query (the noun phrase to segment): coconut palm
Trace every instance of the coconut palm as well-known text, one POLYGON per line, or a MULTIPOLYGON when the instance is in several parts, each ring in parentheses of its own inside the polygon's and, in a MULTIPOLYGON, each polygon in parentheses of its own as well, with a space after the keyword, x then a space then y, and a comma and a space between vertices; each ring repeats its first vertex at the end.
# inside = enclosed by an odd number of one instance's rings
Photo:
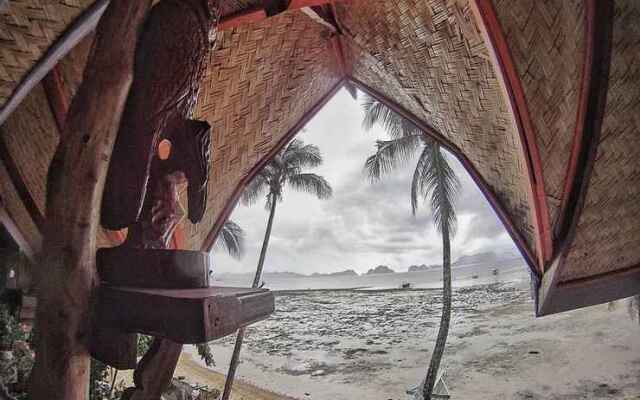
POLYGON ((364 114, 363 127, 368 131, 375 125, 383 126, 391 140, 377 140, 376 145, 376 152, 365 161, 365 169, 372 181, 376 181, 398 166, 411 160, 415 154, 419 153, 411 184, 410 196, 412 211, 415 216, 420 198, 429 200, 435 225, 442 237, 443 255, 443 305, 440 325, 436 342, 422 390, 422 398, 430 400, 437 377, 448 334, 450 320, 452 291, 451 286, 450 238, 455 234, 456 218, 454 203, 460 184, 440 145, 419 128, 370 96, 365 96, 363 102, 364 114))
MULTIPOLYGON (((253 179, 243 193, 242 202, 246 205, 252 205, 265 196, 265 208, 270 211, 261 251, 252 287, 259 287, 265 259, 273 224, 277 202, 282 201, 284 187, 287 186, 294 190, 310 193, 321 199, 326 199, 332 196, 332 190, 329 184, 322 176, 304 171, 305 168, 311 168, 319 166, 322 162, 322 157, 317 146, 308 144, 306 146, 302 140, 294 139, 284 149, 277 153, 253 179)), ((222 400, 226 400, 229 398, 238 362, 244 335, 244 328, 240 328, 238 332, 223 394, 222 400)))
POLYGON ((238 224, 228 219, 224 224, 215 242, 215 247, 224 250, 232 257, 238 259, 242 257, 244 253, 244 240, 245 238, 243 229, 238 224))

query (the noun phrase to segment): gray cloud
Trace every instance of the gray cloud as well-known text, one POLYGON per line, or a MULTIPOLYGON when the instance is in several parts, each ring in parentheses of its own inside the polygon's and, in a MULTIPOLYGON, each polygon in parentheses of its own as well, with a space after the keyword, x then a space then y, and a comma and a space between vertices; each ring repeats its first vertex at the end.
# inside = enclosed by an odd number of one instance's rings
MULTIPOLYGON (((313 172, 324 175, 335 191, 332 199, 321 201, 309 195, 286 190, 283 201, 278 207, 266 263, 266 271, 287 270, 307 273, 335 271, 346 268, 353 268, 362 272, 378 264, 386 264, 398 269, 404 269, 410 264, 437 263, 441 260, 441 240, 434 228, 427 203, 421 203, 416 216, 412 215, 409 198, 410 178, 415 161, 410 162, 381 181, 372 184, 363 171, 364 159, 375 151, 375 139, 386 137, 380 128, 367 133, 361 129, 362 112, 359 105, 342 90, 308 125, 299 137, 305 141, 319 146, 326 162, 313 172)), ((511 251, 514 246, 488 203, 459 163, 451 157, 453 166, 461 180, 462 187, 457 205, 458 219, 458 232, 453 242, 453 256, 488 250, 511 251)), ((268 216, 261 203, 250 208, 239 206, 230 217, 243 227, 247 236, 247 253, 241 261, 235 261, 218 250, 213 255, 215 270, 231 272, 247 272, 255 270, 268 216)))

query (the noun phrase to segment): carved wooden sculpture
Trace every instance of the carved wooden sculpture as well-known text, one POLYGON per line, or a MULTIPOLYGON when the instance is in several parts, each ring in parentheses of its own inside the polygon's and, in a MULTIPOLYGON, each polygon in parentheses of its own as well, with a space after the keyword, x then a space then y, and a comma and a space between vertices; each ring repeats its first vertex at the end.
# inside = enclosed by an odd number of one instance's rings
POLYGON ((218 20, 218 0, 164 0, 153 8, 146 22, 137 51, 134 80, 127 102, 106 181, 101 220, 103 226, 109 229, 118 230, 133 224, 138 220, 144 204, 152 158, 160 141, 165 138, 182 148, 183 164, 179 166, 188 179, 189 217, 192 222, 198 222, 202 217, 206 200, 206 183, 209 161, 208 147, 199 141, 208 140, 208 126, 204 123, 188 119, 194 107, 199 84, 205 65, 205 59, 212 46, 212 28, 218 20))
MULTIPOLYGON (((140 249, 168 249, 179 219, 178 210, 179 185, 186 179, 188 187, 189 219, 194 223, 199 222, 205 212, 210 155, 210 126, 205 122, 189 120, 195 104, 199 84, 205 65, 205 58, 212 46, 212 29, 218 20, 218 0, 164 0, 152 9, 145 23, 136 52, 134 80, 127 101, 106 180, 101 213, 101 224, 108 229, 129 228, 126 242, 121 246, 140 249), (159 143, 165 138, 171 142, 171 151, 167 160, 161 160, 156 156, 159 143)), ((142 360, 134 375, 136 387, 128 389, 123 398, 158 399, 170 382, 182 345, 157 337, 152 347, 142 360)), ((131 343, 131 335, 117 334, 112 337, 112 342, 131 343)))
POLYGON ((94 311, 92 355, 112 366, 125 369, 136 366, 136 332, 155 336, 153 344, 137 366, 134 375, 135 386, 126 390, 122 399, 157 400, 168 387, 184 343, 200 343, 230 334, 239 328, 264 318, 274 311, 274 296, 266 290, 208 287, 208 254, 184 250, 169 250, 172 237, 180 219, 179 189, 186 181, 188 194, 188 217, 194 223, 199 222, 205 212, 210 158, 210 126, 205 122, 190 120, 207 54, 211 47, 211 28, 216 25, 218 0, 163 0, 151 10, 136 50, 135 76, 122 119, 109 168, 101 211, 102 225, 109 229, 128 228, 127 238, 120 247, 99 250, 97 260, 102 285, 99 290, 94 311), (171 143, 168 157, 159 158, 159 145, 163 139, 171 143))

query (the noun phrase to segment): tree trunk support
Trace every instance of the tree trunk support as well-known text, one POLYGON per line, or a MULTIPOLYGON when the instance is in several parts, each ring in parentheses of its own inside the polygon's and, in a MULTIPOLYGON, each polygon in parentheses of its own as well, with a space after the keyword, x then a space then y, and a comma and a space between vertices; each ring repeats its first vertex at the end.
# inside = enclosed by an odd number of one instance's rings
POLYGON ((30 382, 30 398, 34 400, 44 399, 85 400, 88 386, 89 366, 88 340, 90 335, 90 306, 97 281, 95 271, 96 236, 100 204, 109 161, 127 96, 133 77, 134 52, 139 28, 150 6, 151 0, 137 1, 113 0, 98 25, 92 53, 84 73, 84 79, 71 106, 61 141, 49 169, 47 188, 47 211, 41 268, 37 269, 41 276, 37 277, 38 308, 36 315, 39 337, 36 347, 36 359, 30 382))

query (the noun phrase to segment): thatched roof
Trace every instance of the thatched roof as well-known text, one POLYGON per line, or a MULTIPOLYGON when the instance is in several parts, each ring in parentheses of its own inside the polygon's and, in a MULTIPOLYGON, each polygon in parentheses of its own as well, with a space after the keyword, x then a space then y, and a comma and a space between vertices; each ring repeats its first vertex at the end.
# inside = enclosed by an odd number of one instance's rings
MULTIPOLYGON (((433 135, 458 157, 485 194, 523 254, 540 289, 538 312, 543 314, 606 301, 640 292, 640 204, 635 200, 640 189, 639 99, 640 5, 635 1, 559 0, 539 3, 526 0, 440 0, 348 1, 292 0, 286 12, 268 17, 259 0, 224 1, 217 45, 210 55, 195 114, 213 125, 213 155, 207 216, 197 225, 183 224, 185 247, 209 250, 220 226, 232 209, 243 187, 264 162, 303 127, 305 123, 344 84, 354 85, 376 97, 433 135)), ((90 23, 107 1, 57 1, 46 5, 30 0, 7 3, 0 13, 0 107, 2 127, 0 178, 3 205, 27 243, 36 248, 40 239, 38 213, 43 214, 46 167, 58 140, 56 124, 64 117, 59 115, 77 87, 90 44, 90 23), (43 62, 55 55, 53 50, 66 49, 61 62, 52 70, 43 62), (73 38, 75 42, 88 33, 78 46, 64 46, 73 38), (36 79, 41 71, 47 74, 43 85, 36 79)))

